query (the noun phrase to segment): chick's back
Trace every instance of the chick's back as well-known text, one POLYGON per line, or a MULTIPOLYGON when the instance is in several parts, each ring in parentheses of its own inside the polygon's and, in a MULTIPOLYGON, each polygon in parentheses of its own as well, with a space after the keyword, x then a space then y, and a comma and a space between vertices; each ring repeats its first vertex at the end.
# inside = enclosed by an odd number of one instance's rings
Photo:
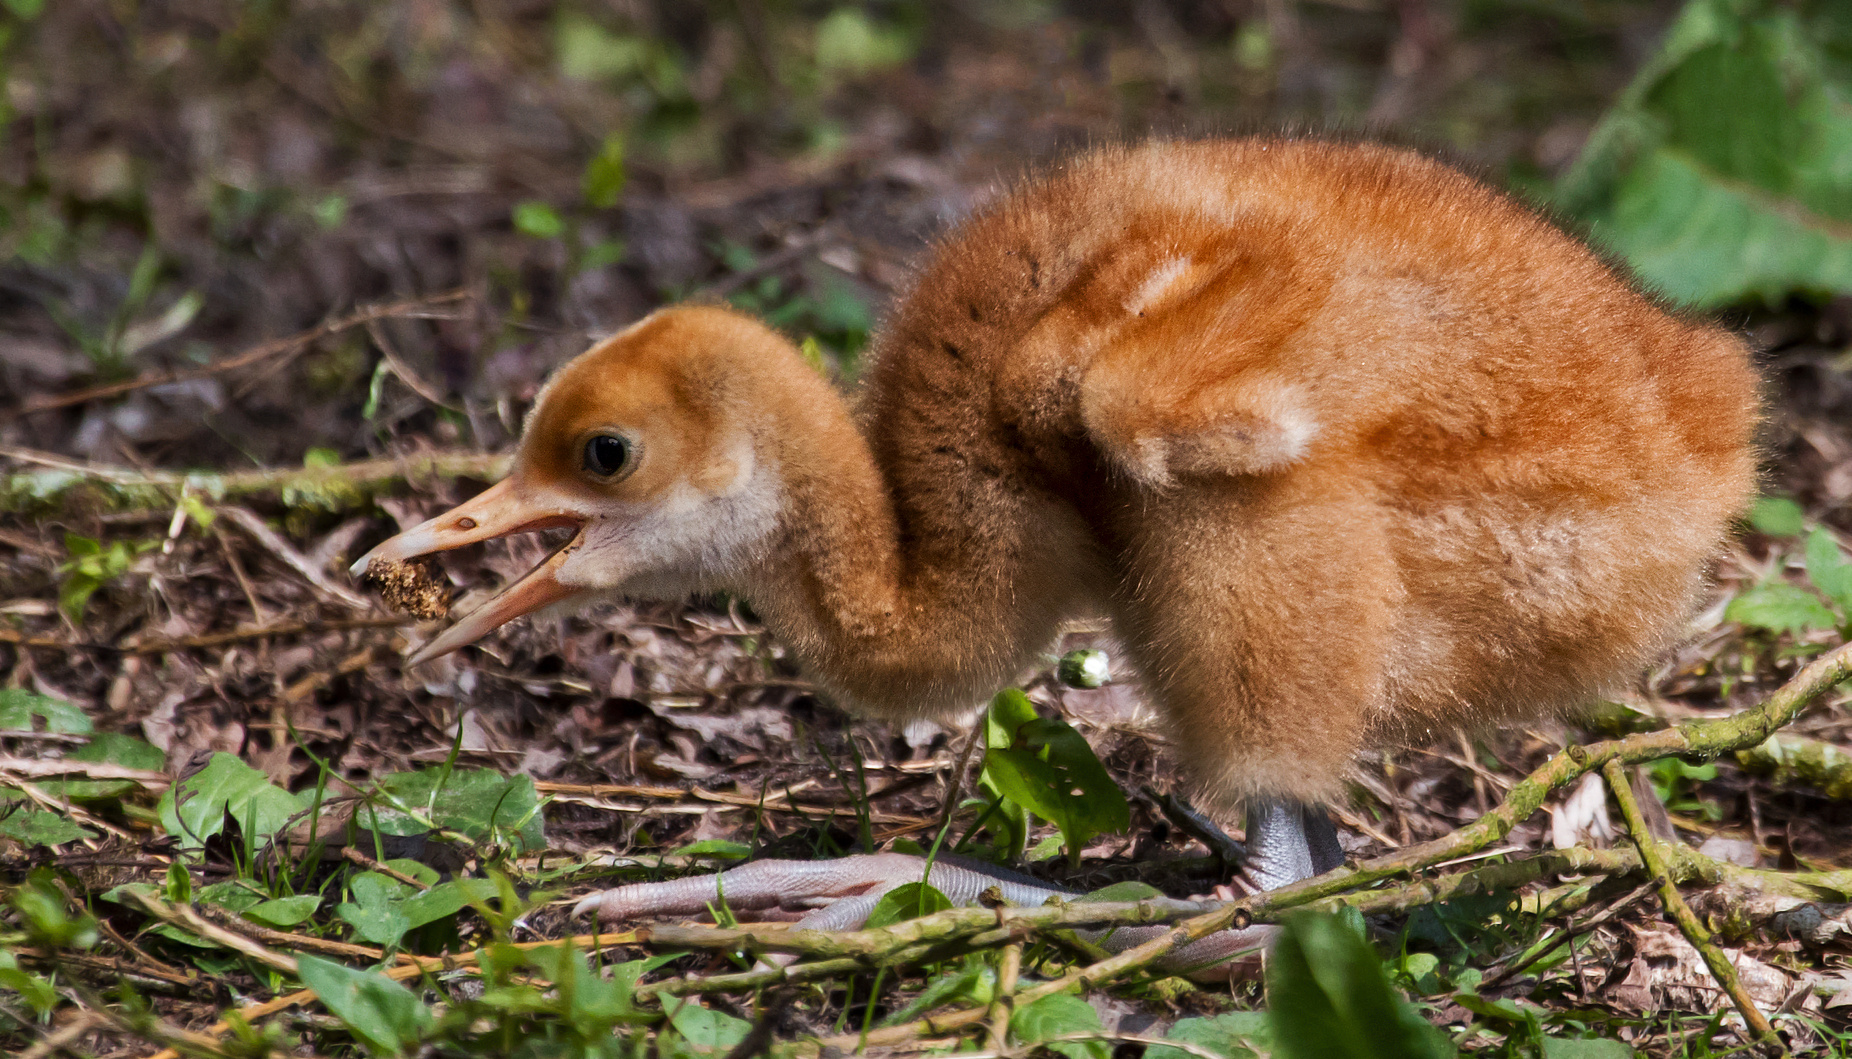
POLYGON ((1307 744, 1329 739, 1351 754, 1373 736, 1533 714, 1574 701, 1627 675, 1667 642, 1690 611, 1708 562, 1753 488, 1757 387, 1744 343, 1722 329, 1665 312, 1555 225, 1459 172, 1408 151, 1367 145, 1257 139, 1100 150, 1017 190, 966 225, 935 252, 876 352, 863 402, 876 444, 904 477, 907 532, 930 538, 939 519, 1023 518, 1039 506, 1067 511, 1091 536, 1102 583, 1148 678, 1175 718, 1228 720, 1231 743, 1267 744, 1267 715, 1305 699, 1307 744), (1259 668, 1337 670, 1276 685, 1259 668), (1236 629, 1223 639, 1201 632, 1206 621, 1236 629), (1328 607, 1285 600, 1284 594, 1317 595, 1328 607), (948 460, 983 474, 945 475, 948 460), (979 489, 992 501, 949 495, 979 489))

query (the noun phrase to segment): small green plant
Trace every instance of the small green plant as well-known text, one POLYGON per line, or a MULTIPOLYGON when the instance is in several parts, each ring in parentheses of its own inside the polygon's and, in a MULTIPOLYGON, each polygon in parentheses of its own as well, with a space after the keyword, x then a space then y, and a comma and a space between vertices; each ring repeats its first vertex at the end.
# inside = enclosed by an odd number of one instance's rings
POLYGON ((564 218, 549 204, 540 200, 527 200, 516 204, 512 211, 512 223, 517 231, 537 239, 554 239, 564 235, 567 227, 564 218))
POLYGON ((1291 1059, 1441 1059, 1455 1051, 1391 986, 1382 963, 1365 938, 1362 918, 1352 909, 1343 915, 1304 913, 1288 918, 1267 965, 1267 989, 1275 1054, 1291 1059))
POLYGON ((613 133, 604 138, 599 150, 586 165, 582 178, 582 194, 587 205, 596 209, 610 209, 615 207, 627 182, 624 139, 621 134, 613 133))
MULTIPOLYGON (((1847 561, 1835 536, 1826 528, 1815 528, 1801 545, 1808 583, 1802 586, 1773 576, 1737 596, 1726 608, 1725 617, 1755 630, 1799 635, 1819 630, 1837 630, 1842 637, 1852 635, 1852 562, 1847 561)), ((1764 498, 1751 513, 1751 525, 1770 536, 1795 537, 1805 528, 1798 506, 1783 498, 1764 498)))
POLYGON ((1655 792, 1669 811, 1696 815, 1711 821, 1721 820, 1723 808, 1714 800, 1697 797, 1699 784, 1715 779, 1718 773, 1715 764, 1692 765, 1677 758, 1663 758, 1651 763, 1647 771, 1655 792))
POLYGON ((59 579, 59 607, 74 624, 81 624, 88 602, 97 590, 128 573, 135 559, 142 554, 159 547, 159 541, 129 542, 118 540, 105 545, 99 540, 68 532, 65 537, 66 548, 71 558, 56 569, 59 579))
MULTIPOLYGON (((846 368, 852 368, 855 358, 866 345, 874 323, 874 314, 865 296, 852 282, 833 270, 821 267, 813 273, 807 269, 802 286, 794 289, 781 275, 765 275, 728 297, 733 306, 760 316, 779 329, 806 335, 803 348, 808 360, 815 353, 814 365, 821 367, 824 347, 834 354, 846 368)), ((758 256, 739 243, 722 242, 712 249, 730 272, 748 272, 758 265, 758 256)))
MULTIPOLYGON (((1007 821, 1013 808, 1019 820, 1023 810, 1056 825, 1071 864, 1078 866, 1082 849, 1097 834, 1124 832, 1130 825, 1129 807, 1123 794, 1080 733, 1062 720, 1041 718, 1025 694, 1016 689, 1006 689, 993 699, 985 721, 986 749, 980 783, 1007 821)), ((1015 837, 1017 853, 1023 837, 1015 837)))

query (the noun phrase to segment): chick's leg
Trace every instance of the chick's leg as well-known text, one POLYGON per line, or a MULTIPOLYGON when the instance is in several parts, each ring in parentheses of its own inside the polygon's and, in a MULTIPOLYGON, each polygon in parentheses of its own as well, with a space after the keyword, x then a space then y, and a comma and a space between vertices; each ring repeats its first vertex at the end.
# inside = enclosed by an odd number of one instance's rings
POLYGON ((1258 890, 1272 890, 1331 870, 1343 864, 1344 854, 1331 821, 1324 809, 1282 801, 1258 801, 1247 811, 1247 855, 1240 874, 1258 890))
POLYGON ((942 856, 932 865, 929 877, 925 859, 905 854, 885 853, 818 861, 760 860, 717 874, 622 886, 586 898, 575 907, 574 915, 596 914, 601 922, 612 923, 640 917, 701 914, 724 899, 731 910, 806 915, 799 923, 819 929, 853 929, 860 927, 879 896, 898 885, 925 880, 958 905, 975 903, 983 892, 995 886, 1005 901, 1024 906, 1040 905, 1053 896, 1076 896, 1070 891, 1053 888, 1032 878, 960 857, 942 856), (804 920, 821 911, 827 911, 847 900, 846 911, 804 920), (851 912, 860 907, 859 919, 851 912))
MULTIPOLYGON (((724 898, 733 911, 768 913, 786 918, 800 912, 796 927, 823 930, 859 930, 881 897, 896 886, 925 879, 957 905, 971 905, 993 888, 1007 904, 1036 907, 1055 897, 1071 899, 1083 896, 995 866, 944 855, 928 870, 923 858, 900 854, 874 854, 821 862, 764 860, 712 875, 622 886, 590 896, 575 907, 574 915, 594 914, 605 925, 639 918, 701 914, 724 898)), ((1272 928, 1256 927, 1211 936, 1173 953, 1163 966, 1208 981, 1251 976, 1272 928)), ((1167 927, 1128 927, 1109 930, 1078 930, 1079 935, 1115 953, 1162 935, 1167 927)), ((1179 913, 1201 911, 1193 902, 1177 902, 1179 913)), ((787 962, 789 957, 771 956, 771 960, 787 962)))

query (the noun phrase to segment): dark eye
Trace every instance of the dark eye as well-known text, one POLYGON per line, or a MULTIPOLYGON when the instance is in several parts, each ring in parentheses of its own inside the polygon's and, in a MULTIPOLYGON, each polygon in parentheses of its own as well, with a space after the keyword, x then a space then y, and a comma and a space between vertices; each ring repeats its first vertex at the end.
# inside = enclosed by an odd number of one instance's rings
POLYGON ((609 477, 624 469, 630 455, 630 445, 624 438, 611 435, 597 435, 588 440, 584 452, 584 465, 587 470, 602 477, 609 477))

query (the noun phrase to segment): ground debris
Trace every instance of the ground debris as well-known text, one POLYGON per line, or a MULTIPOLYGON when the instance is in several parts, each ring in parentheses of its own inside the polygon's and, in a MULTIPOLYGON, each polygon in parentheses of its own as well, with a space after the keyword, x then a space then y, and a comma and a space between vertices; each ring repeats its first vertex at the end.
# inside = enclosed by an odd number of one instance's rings
POLYGON ((394 612, 410 614, 423 620, 434 620, 446 616, 449 609, 449 590, 434 561, 428 557, 418 557, 404 562, 380 558, 371 559, 365 571, 364 579, 378 587, 381 600, 394 612))

